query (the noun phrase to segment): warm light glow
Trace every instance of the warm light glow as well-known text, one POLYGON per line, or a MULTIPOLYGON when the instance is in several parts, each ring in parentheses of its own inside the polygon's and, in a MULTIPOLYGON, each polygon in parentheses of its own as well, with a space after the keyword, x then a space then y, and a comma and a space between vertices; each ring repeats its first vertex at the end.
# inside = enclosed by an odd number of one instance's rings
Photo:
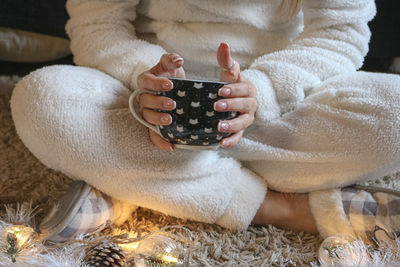
POLYGON ((178 259, 172 256, 167 255, 163 255, 162 257, 162 261, 163 260, 169 263, 177 263, 178 261, 178 259))
MULTIPOLYGON (((131 242, 133 243, 119 244, 119 246, 123 249, 129 251, 135 251, 139 244, 139 242, 131 242)), ((135 238, 137 237, 137 233, 133 232, 129 232, 131 233, 128 233, 128 238, 135 238)))
POLYGON ((119 245, 120 247, 125 250, 131 251, 136 250, 137 246, 138 248, 139 242, 132 242, 134 243, 120 244, 119 245))
POLYGON ((11 234, 15 236, 16 237, 18 242, 18 246, 21 246, 25 244, 33 233, 33 229, 29 227, 19 226, 13 226, 6 230, 7 234, 11 234))

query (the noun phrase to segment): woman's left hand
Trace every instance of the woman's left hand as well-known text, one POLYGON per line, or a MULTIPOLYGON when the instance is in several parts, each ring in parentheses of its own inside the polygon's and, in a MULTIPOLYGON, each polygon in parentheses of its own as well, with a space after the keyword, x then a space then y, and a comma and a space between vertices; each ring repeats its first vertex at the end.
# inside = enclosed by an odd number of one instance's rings
POLYGON ((221 43, 218 49, 217 57, 221 70, 221 81, 231 83, 224 86, 220 89, 218 94, 227 99, 221 99, 215 103, 215 110, 221 112, 231 111, 240 112, 239 116, 232 120, 220 121, 218 125, 218 131, 226 133, 232 133, 232 135, 221 140, 222 147, 229 148, 238 144, 243 135, 245 129, 253 123, 256 110, 258 105, 256 97, 257 95, 256 87, 240 75, 240 67, 239 63, 233 60, 230 54, 229 46, 225 43, 221 43))

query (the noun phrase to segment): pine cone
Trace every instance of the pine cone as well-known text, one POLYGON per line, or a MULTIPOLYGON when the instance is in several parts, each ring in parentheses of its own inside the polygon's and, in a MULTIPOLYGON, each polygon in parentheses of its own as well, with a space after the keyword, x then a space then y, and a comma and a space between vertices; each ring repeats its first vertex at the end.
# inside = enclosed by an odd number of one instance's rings
POLYGON ((110 241, 106 240, 101 243, 89 249, 86 254, 84 261, 84 263, 90 266, 99 267, 121 267, 125 265, 126 259, 124 251, 122 250, 120 246, 110 241))

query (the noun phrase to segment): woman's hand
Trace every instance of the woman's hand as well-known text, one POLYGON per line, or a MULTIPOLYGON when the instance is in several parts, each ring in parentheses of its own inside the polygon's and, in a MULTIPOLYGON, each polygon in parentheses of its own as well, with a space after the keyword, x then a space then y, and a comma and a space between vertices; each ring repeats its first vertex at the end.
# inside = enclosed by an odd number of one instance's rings
POLYGON ((227 148, 232 147, 239 143, 245 129, 253 123, 256 110, 258 105, 256 97, 257 93, 256 88, 253 84, 241 77, 239 63, 233 60, 230 54, 229 46, 222 42, 218 49, 217 58, 221 69, 221 81, 230 82, 230 84, 224 86, 220 89, 218 94, 226 99, 222 99, 215 103, 215 107, 216 111, 224 112, 227 111, 235 111, 241 113, 238 117, 232 120, 220 121, 218 125, 218 130, 221 132, 232 133, 232 135, 221 140, 221 146, 227 148))
MULTIPOLYGON (((149 70, 139 75, 137 79, 138 88, 155 91, 157 92, 168 91, 172 89, 173 85, 171 81, 167 79, 158 77, 158 76, 169 77, 175 77, 184 78, 185 74, 182 66, 184 63, 183 58, 173 52, 172 54, 164 54, 161 58, 158 64, 149 70)), ((156 125, 168 125, 172 123, 172 118, 169 114, 157 112, 154 109, 167 111, 175 109, 176 103, 171 99, 166 97, 153 95, 154 94, 142 94, 139 100, 140 112, 145 120, 150 123, 156 125)), ((149 129, 150 140, 162 150, 169 151, 173 151, 174 145, 166 141, 153 131, 149 129)))

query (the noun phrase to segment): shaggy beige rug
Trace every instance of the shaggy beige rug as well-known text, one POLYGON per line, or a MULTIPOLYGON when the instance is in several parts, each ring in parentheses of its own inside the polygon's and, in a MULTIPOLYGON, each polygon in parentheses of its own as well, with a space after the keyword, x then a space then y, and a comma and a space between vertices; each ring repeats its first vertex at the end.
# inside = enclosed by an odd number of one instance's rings
MULTIPOLYGON (((250 226, 246 231, 236 234, 215 225, 206 224, 173 218, 147 209, 139 208, 132 216, 131 220, 122 227, 127 229, 148 232, 169 225, 180 225, 189 229, 194 237, 194 246, 192 262, 192 266, 305 266, 317 261, 317 252, 322 239, 318 236, 305 233, 296 233, 272 227, 260 227, 250 226)), ((16 134, 10 112, 9 102, 13 87, 20 78, 16 77, 0 76, 0 217, 5 214, 4 204, 12 204, 32 201, 33 206, 37 206, 40 210, 35 219, 38 223, 67 188, 71 180, 61 173, 49 169, 39 162, 25 147, 16 134)), ((377 184, 383 186, 399 188, 399 174, 382 178, 377 184)))

